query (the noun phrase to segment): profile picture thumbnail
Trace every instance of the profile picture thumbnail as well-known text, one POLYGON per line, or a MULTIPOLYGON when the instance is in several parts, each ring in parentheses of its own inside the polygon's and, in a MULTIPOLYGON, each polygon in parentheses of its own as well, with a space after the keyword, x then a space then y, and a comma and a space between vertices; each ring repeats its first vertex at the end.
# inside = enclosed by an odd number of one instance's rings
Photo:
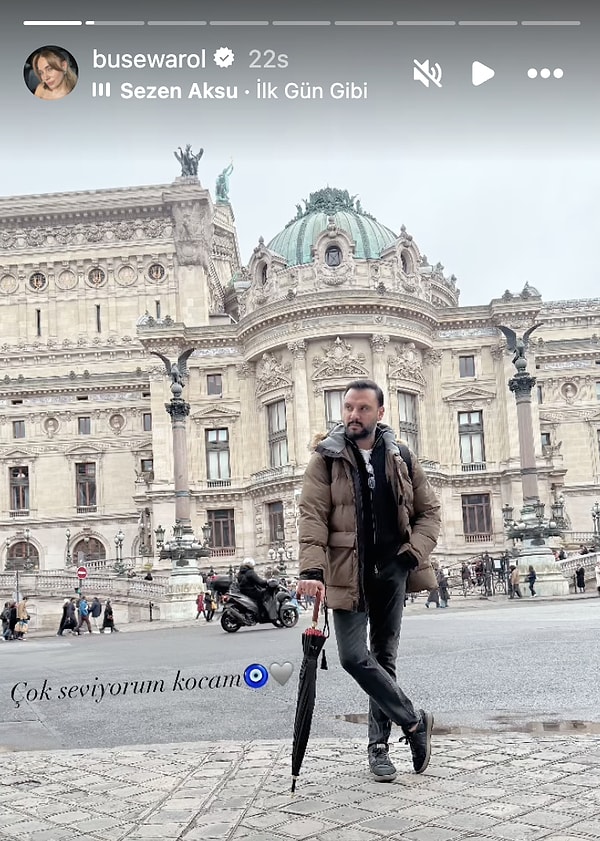
POLYGON ((31 93, 38 98, 47 100, 60 99, 71 93, 78 81, 78 66, 72 54, 60 46, 46 45, 34 51, 27 59, 24 66, 24 80, 31 93))

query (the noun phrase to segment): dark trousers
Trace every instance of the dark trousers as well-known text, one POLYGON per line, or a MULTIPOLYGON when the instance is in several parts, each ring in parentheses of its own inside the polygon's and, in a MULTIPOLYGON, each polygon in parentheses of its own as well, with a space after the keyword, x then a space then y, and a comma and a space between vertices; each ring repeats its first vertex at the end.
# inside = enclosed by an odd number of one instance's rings
POLYGON ((380 743, 388 743, 392 722, 407 728, 414 726, 419 720, 412 703, 396 683, 396 665, 406 585, 407 570, 395 570, 393 576, 374 580, 367 592, 368 613, 339 610, 333 610, 334 623, 340 663, 369 696, 369 715, 368 736, 369 746, 380 743), (369 649, 367 645, 367 624, 369 624, 369 649))

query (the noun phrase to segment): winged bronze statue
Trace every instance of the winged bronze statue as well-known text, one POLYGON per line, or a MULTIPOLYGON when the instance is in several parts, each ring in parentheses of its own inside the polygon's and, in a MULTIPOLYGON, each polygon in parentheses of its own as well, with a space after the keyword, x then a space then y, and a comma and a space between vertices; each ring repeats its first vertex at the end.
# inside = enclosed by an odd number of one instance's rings
POLYGON ((159 352, 153 351, 149 352, 158 357, 164 362, 167 374, 171 376, 172 384, 178 384, 183 387, 183 377, 187 375, 188 371, 187 366, 187 361, 190 356, 194 352, 195 348, 191 348, 181 353, 176 362, 172 362, 165 356, 159 352))
POLYGON ((514 356, 512 361, 515 365, 518 358, 525 358, 525 352, 529 342, 529 338, 532 332, 540 326, 542 326, 542 322, 538 322, 526 330, 522 337, 518 338, 515 331, 502 325, 497 325, 497 328, 507 337, 507 346, 510 351, 514 352, 514 356))

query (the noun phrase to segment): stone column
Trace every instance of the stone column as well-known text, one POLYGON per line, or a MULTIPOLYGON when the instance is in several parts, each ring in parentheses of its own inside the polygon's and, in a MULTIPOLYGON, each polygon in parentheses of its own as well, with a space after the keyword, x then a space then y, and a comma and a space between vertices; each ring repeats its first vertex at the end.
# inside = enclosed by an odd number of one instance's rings
POLYGON ((539 492, 532 423, 531 392, 537 380, 526 371, 527 362, 523 356, 515 360, 517 373, 508 384, 516 399, 523 498, 523 507, 520 513, 522 544, 519 554, 518 563, 521 579, 521 591, 525 599, 528 594, 526 577, 529 564, 535 569, 537 577, 535 588, 538 595, 566 595, 569 591, 569 584, 546 541, 548 532, 540 532, 535 506, 539 501, 539 492))
POLYGON ((384 393, 384 403, 387 407, 390 405, 389 401, 390 397, 388 387, 388 383, 385 353, 386 347, 390 340, 389 335, 377 334, 373 334, 370 339, 372 351, 372 363, 373 379, 381 388, 384 393))
POLYGON ((165 404, 166 411, 171 416, 173 448, 174 481, 175 499, 175 520, 182 525, 184 534, 192 534, 190 511, 190 496, 188 474, 188 462, 186 428, 186 418, 190 412, 190 405, 180 398, 173 398, 170 402, 165 404))
POLYGON ((524 505, 531 504, 539 499, 539 494, 532 422, 531 401, 531 395, 532 389, 536 382, 536 378, 523 369, 518 371, 517 375, 509 380, 509 388, 515 395, 516 402, 523 497, 524 505))
POLYGON ((311 436, 310 427, 306 362, 306 342, 302 339, 290 342, 287 347, 291 351, 293 359, 294 405, 296 462, 302 465, 306 465, 309 457, 309 448, 311 436))

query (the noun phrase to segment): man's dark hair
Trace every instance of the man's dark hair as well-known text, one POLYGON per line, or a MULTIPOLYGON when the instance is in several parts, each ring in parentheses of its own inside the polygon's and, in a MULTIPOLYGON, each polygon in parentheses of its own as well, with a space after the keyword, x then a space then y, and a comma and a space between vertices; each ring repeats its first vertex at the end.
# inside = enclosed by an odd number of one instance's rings
POLYGON ((358 390, 371 390, 375 391, 379 407, 384 406, 384 398, 383 391, 374 380, 365 379, 363 380, 355 380, 349 383, 346 388, 343 396, 345 397, 349 390, 353 389, 358 390))

